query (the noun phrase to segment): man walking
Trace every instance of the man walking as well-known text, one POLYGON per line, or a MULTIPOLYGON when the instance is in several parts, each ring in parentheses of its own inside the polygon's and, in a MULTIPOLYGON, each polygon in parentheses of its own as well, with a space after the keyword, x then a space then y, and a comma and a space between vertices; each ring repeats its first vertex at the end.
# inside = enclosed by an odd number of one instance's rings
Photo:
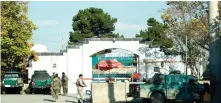
POLYGON ((83 75, 81 74, 80 73, 79 78, 76 83, 78 94, 79 97, 78 100, 79 103, 83 103, 84 99, 84 87, 88 86, 84 83, 83 79, 83 75))
POLYGON ((51 88, 51 93, 53 96, 54 91, 53 93, 52 84, 54 83, 52 83, 55 76, 55 72, 53 72, 51 78, 52 82, 51 80, 51 85, 50 90, 51 88))
POLYGON ((61 87, 61 82, 59 78, 58 79, 58 74, 55 74, 54 78, 53 79, 51 84, 52 88, 52 92, 53 102, 57 102, 55 101, 58 99, 59 93, 59 89, 61 88, 60 85, 61 87))
MULTIPOLYGON (((62 86, 62 84, 60 85, 60 89, 59 89, 59 95, 61 95, 61 86, 62 86)), ((60 82, 62 83, 60 77, 58 76, 58 78, 59 78, 60 82)), ((58 74, 57 74, 58 75, 58 74)))
POLYGON ((55 76, 55 72, 53 72, 51 78, 52 76, 52 80, 55 76))
POLYGON ((62 72, 62 84, 64 96, 67 95, 68 87, 68 77, 64 74, 66 73, 62 72))

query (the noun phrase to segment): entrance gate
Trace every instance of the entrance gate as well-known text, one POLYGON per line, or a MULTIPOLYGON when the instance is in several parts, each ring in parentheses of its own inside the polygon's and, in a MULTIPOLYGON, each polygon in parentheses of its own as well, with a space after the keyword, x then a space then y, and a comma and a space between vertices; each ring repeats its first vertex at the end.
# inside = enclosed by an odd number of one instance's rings
POLYGON ((118 81, 122 82, 125 80, 126 80, 130 79, 132 74, 136 72, 137 72, 138 68, 137 68, 139 64, 137 63, 138 61, 138 56, 135 54, 124 54, 120 53, 117 55, 111 54, 113 53, 109 53, 107 54, 103 54, 95 56, 92 57, 92 77, 93 82, 105 82, 110 81, 105 79, 109 79, 112 81, 118 81))
MULTIPOLYGON (((145 52, 144 54, 141 50, 142 48, 147 46, 146 44, 142 43, 141 42, 142 39, 140 38, 115 38, 117 39, 111 38, 89 38, 84 40, 86 41, 82 44, 75 45, 73 46, 69 46, 67 50, 67 59, 68 63, 67 68, 68 70, 67 75, 68 75, 71 80, 72 78, 73 83, 69 83, 71 84, 68 86, 76 87, 74 86, 73 82, 74 83, 78 77, 79 74, 83 74, 85 79, 85 83, 88 84, 90 84, 92 81, 93 76, 92 73, 93 72, 92 67, 93 66, 92 61, 92 57, 90 56, 100 51, 105 49, 114 48, 123 49, 131 52, 139 57, 138 60, 141 61, 145 58, 145 52)), ((88 86, 86 89, 90 90, 91 89, 90 85, 88 85, 88 86)), ((72 88, 74 89, 73 91, 77 92, 76 89, 77 88, 72 88)), ((100 60, 104 60, 101 58, 100 58, 100 60)), ((104 78, 106 76, 105 74, 104 78)))

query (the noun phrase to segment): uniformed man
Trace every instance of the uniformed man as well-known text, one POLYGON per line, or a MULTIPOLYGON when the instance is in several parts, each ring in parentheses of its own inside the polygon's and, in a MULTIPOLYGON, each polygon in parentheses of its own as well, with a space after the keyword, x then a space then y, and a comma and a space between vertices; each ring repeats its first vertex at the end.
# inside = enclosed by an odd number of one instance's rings
POLYGON ((54 72, 53 71, 51 78, 53 79, 56 73, 54 72))
POLYGON ((78 93, 79 99, 78 97, 78 102, 83 103, 84 97, 84 87, 88 86, 84 83, 83 79, 83 75, 81 74, 80 73, 79 78, 76 83, 78 93))
POLYGON ((61 87, 61 82, 59 78, 58 79, 58 74, 55 74, 55 75, 52 81, 52 86, 51 84, 52 88, 52 94, 53 100, 55 103, 58 98, 59 94, 59 90, 61 87))
POLYGON ((53 96, 52 92, 53 94, 52 83, 52 82, 54 78, 56 73, 54 72, 53 71, 51 78, 52 79, 51 84, 51 93, 53 96))
MULTIPOLYGON (((61 95, 61 86, 59 90, 59 95, 61 95)), ((62 80, 60 78, 59 76, 58 77, 60 81, 62 80)), ((62 84, 61 85, 62 86, 62 84)), ((57 74, 58 75, 58 74, 57 74)), ((61 82, 62 83, 62 82, 61 82)))
POLYGON ((62 84, 64 96, 67 95, 68 87, 68 77, 64 74, 66 73, 62 72, 62 84))

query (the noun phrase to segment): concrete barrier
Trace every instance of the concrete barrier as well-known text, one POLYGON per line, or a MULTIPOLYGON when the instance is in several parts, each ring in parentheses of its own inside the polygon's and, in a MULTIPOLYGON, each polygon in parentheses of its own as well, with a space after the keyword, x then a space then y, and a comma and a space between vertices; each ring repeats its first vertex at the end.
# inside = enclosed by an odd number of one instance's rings
POLYGON ((125 102, 126 100, 126 93, 129 91, 128 86, 129 88, 129 83, 127 82, 122 83, 118 82, 114 82, 116 83, 92 83, 92 103, 110 103, 125 102))

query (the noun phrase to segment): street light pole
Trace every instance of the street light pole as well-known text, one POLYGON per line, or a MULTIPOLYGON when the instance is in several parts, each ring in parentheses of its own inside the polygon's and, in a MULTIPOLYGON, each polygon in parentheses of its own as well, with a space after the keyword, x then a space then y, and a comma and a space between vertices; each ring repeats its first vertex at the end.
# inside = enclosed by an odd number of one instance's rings
POLYGON ((187 52, 187 33, 185 39, 186 43, 185 41, 186 45, 185 43, 185 55, 186 67, 186 76, 188 73, 188 69, 187 56, 188 55, 187 52))
POLYGON ((210 77, 211 77, 210 81, 211 85, 212 93, 211 103, 221 103, 220 92, 221 94, 221 76, 220 59, 220 49, 219 32, 219 27, 217 21, 218 23, 217 17, 219 16, 218 11, 218 1, 214 0, 215 1, 209 1, 209 34, 211 38, 209 48, 209 58, 211 74, 210 77))

